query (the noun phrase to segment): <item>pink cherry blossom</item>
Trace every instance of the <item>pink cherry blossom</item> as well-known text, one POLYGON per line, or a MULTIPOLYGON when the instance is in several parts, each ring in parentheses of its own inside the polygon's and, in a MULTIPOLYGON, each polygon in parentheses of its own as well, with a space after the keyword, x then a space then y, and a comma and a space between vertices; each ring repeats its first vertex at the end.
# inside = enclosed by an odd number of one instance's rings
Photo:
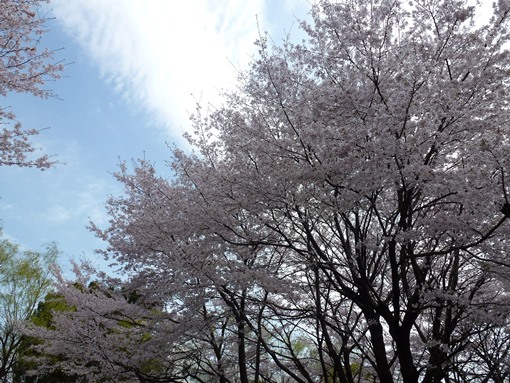
MULTIPOLYGON (((42 98, 53 96, 53 91, 44 87, 46 81, 59 78, 64 65, 52 59, 55 52, 40 47, 41 41, 48 15, 43 13, 41 5, 48 1, 40 0, 2 0, 0 7, 0 96, 7 97, 11 92, 22 93, 29 93, 42 98)), ((35 167, 43 170, 53 165, 54 161, 47 155, 35 157, 31 154, 37 150, 29 140, 41 131, 37 129, 23 129, 20 123, 16 121, 14 113, 8 108, 0 105, 0 166, 11 165, 26 167, 35 167)))
MULTIPOLYGON (((495 2, 492 19, 482 26, 475 22, 481 7, 462 0, 441 1, 419 0, 404 4, 393 0, 353 1, 323 1, 312 7, 312 23, 301 22, 307 41, 273 46, 264 34, 257 43, 261 53, 240 77, 238 90, 225 95, 225 104, 209 112, 199 108, 192 121, 196 132, 188 137, 196 152, 173 151, 172 177, 159 176, 150 161, 137 161, 131 169, 124 162, 115 177, 125 186, 125 194, 108 199, 109 226, 103 228, 92 224, 92 230, 109 244, 104 255, 119 267, 122 288, 140 293, 139 307, 158 307, 153 316, 139 313, 135 316, 162 326, 152 331, 154 342, 139 342, 136 348, 148 358, 163 349, 164 361, 187 351, 187 364, 173 363, 168 376, 155 369, 146 372, 158 381, 279 382, 378 382, 433 383, 447 381, 502 382, 508 379, 508 296, 510 235, 509 56, 508 2, 495 2)), ((81 329, 81 314, 67 313, 65 322, 56 322, 56 332, 42 333, 44 352, 53 354, 57 348, 68 347, 70 371, 81 373, 90 357, 77 358, 78 349, 65 342, 81 329)), ((100 307, 128 307, 122 297, 98 299, 73 288, 58 291, 78 308, 88 308, 87 320, 101 323, 111 315, 100 307)), ((111 352, 107 355, 124 367, 125 355, 112 346, 132 339, 129 331, 106 331, 111 352)), ((118 316, 106 329, 121 323, 118 316)))

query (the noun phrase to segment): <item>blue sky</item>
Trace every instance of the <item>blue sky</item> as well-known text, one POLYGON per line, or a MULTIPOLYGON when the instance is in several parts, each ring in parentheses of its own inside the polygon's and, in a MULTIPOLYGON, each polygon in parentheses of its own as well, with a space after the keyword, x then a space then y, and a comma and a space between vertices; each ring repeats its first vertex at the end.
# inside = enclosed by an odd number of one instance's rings
POLYGON ((216 91, 234 86, 237 68, 246 68, 255 50, 253 44, 258 35, 257 23, 278 42, 289 29, 297 32, 296 17, 305 18, 310 5, 308 0, 181 0, 55 0, 50 3, 51 14, 55 19, 48 24, 50 30, 43 36, 43 45, 54 49, 66 47, 55 55, 68 63, 62 79, 48 85, 60 98, 41 100, 29 95, 10 94, 0 105, 9 106, 26 128, 48 128, 35 139, 36 144, 65 164, 43 172, 33 169, 0 166, 0 219, 5 236, 35 250, 43 250, 45 244, 55 241, 62 252, 61 263, 64 268, 70 259, 84 259, 94 261, 100 259, 93 251, 105 245, 85 228, 90 219, 104 227, 107 223, 104 204, 109 195, 119 195, 122 191, 111 175, 120 161, 143 157, 154 162, 162 174, 172 175, 164 165, 170 154, 167 143, 183 147, 182 133, 190 129, 188 117, 198 99, 203 104, 220 102, 216 91))

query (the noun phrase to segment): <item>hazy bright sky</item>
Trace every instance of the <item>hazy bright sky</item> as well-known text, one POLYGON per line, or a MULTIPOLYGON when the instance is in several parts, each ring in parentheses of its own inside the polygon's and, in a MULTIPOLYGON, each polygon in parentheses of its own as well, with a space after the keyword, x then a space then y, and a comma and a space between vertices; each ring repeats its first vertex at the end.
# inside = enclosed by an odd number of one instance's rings
POLYGON ((62 252, 61 262, 64 267, 70 258, 94 260, 99 258, 93 250, 105 246, 85 228, 90 219, 104 227, 109 219, 105 214, 104 203, 109 195, 120 195, 122 188, 111 176, 120 160, 144 157, 155 162, 161 173, 172 175, 164 166, 170 154, 166 143, 183 146, 182 133, 190 128, 188 117, 196 101, 218 103, 217 90, 231 87, 235 82, 237 68, 246 68, 255 51, 253 43, 258 36, 257 19, 261 31, 268 31, 277 43, 287 30, 297 32, 296 18, 305 18, 311 3, 307 0, 56 0, 50 4, 51 14, 56 19, 49 24, 50 31, 43 37, 42 45, 52 48, 66 47, 56 55, 68 63, 63 78, 46 86, 56 91, 60 99, 41 100, 29 95, 11 95, 0 101, 1 106, 9 105, 26 128, 50 128, 37 137, 37 144, 66 164, 43 172, 33 169, 0 167, 0 219, 5 236, 35 250, 42 250, 47 242, 55 241, 62 252))

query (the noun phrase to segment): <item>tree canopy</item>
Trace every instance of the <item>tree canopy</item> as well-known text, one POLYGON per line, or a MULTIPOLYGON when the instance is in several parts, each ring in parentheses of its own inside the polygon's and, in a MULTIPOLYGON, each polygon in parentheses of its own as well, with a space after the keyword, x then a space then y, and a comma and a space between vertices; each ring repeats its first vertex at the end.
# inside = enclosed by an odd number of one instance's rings
MULTIPOLYGON (((49 0, 2 0, 0 4, 0 96, 6 97, 10 92, 23 93, 29 93, 35 96, 45 98, 53 95, 52 91, 44 86, 47 81, 59 78, 63 67, 62 63, 57 61, 53 57, 55 52, 48 49, 41 48, 41 38, 45 31, 45 25, 49 16, 42 9, 42 4, 49 0)), ((35 129, 23 129, 21 123, 17 121, 14 113, 4 105, 0 105, 0 123, 3 127, 0 131, 0 166, 12 165, 45 169, 55 163, 46 154, 35 158, 30 154, 37 150, 30 141, 31 137, 38 134, 41 130, 35 129)))
POLYGON ((58 293, 77 306, 77 312, 61 313, 56 319, 56 332, 40 332, 46 352, 64 348, 72 357, 72 368, 92 381, 175 382, 379 382, 383 383, 502 382, 509 379, 509 286, 510 214, 509 77, 509 1, 494 1, 490 18, 479 18, 483 5, 461 0, 419 0, 404 2, 393 0, 322 0, 311 8, 312 23, 300 23, 308 38, 301 43, 287 42, 273 47, 265 35, 258 40, 259 55, 240 77, 238 90, 225 95, 225 104, 213 110, 198 109, 192 121, 195 131, 187 137, 196 150, 190 154, 175 148, 171 163, 173 178, 158 175, 149 161, 138 161, 132 169, 122 163, 116 177, 125 187, 125 194, 107 201, 110 224, 104 228, 92 225, 92 230, 109 244, 104 254, 117 264, 123 276, 122 289, 140 294, 136 302, 129 303, 125 294, 88 294, 61 280, 58 293), (140 333, 117 330, 124 316, 136 319, 151 340, 140 341, 140 333), (96 342, 72 343, 89 326, 95 326, 96 342), (96 370, 89 357, 96 346, 109 358, 96 370), (165 368, 141 369, 148 359, 165 368), (136 359, 131 353, 134 339, 131 334, 138 334, 136 359))

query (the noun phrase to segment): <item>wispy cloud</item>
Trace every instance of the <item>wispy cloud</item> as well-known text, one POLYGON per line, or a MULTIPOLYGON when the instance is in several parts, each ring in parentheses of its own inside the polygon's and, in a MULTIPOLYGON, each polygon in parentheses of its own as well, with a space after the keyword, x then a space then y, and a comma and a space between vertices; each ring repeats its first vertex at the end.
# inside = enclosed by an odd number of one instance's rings
POLYGON ((75 190, 67 190, 66 193, 52 199, 51 204, 42 213, 41 219, 50 224, 64 224, 75 223, 77 220, 81 226, 87 225, 89 220, 99 225, 106 225, 108 217, 103 207, 104 194, 106 196, 106 185, 92 185, 86 181, 83 181, 83 187, 81 191, 75 190))
POLYGON ((189 0, 176 2, 164 0, 56 0, 52 2, 57 19, 64 23, 65 29, 74 37, 97 66, 105 80, 109 81, 123 97, 147 111, 160 123, 168 127, 173 135, 180 135, 188 125, 188 113, 194 111, 194 100, 208 102, 214 99, 218 89, 227 87, 235 82, 236 74, 234 66, 245 67, 254 51, 253 43, 258 35, 256 16, 262 21, 265 12, 263 0, 225 0, 221 1, 189 0))

